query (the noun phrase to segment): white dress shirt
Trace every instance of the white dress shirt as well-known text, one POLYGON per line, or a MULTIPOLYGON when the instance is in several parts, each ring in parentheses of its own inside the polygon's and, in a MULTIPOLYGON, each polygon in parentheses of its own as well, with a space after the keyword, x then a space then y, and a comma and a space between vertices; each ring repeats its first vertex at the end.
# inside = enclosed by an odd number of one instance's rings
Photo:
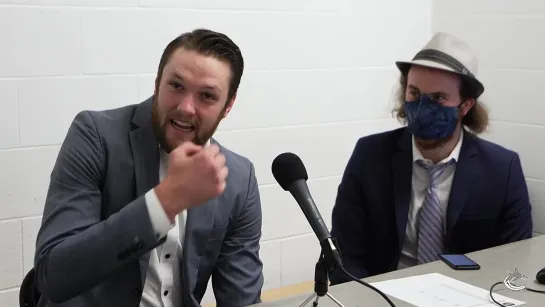
MULTIPOLYGON (((422 159, 426 163, 432 163, 432 161, 423 157, 419 149, 417 148, 413 136, 412 143, 412 154, 413 158, 412 171, 412 179, 411 198, 406 229, 406 235, 399 262, 398 269, 409 267, 417 264, 417 259, 419 212, 422 207, 429 184, 429 176, 428 171, 415 162, 422 159)), ((449 196, 456 167, 456 164, 452 164, 437 178, 438 188, 438 196, 443 217, 446 217, 449 196)), ((448 157, 438 163, 443 163, 447 162, 451 159, 458 161, 460 151, 463 138, 463 132, 461 135, 454 149, 448 157)), ((444 232, 446 228, 446 224, 443 226, 444 232)), ((446 218, 443 219, 446 223, 446 218)))
MULTIPOLYGON (((187 215, 186 210, 179 213, 175 218, 175 224, 171 223, 162 206, 154 190, 152 189, 146 193, 145 198, 153 229, 162 238, 166 234, 166 241, 151 251, 147 273, 141 300, 139 307, 182 307, 181 283, 180 278, 180 264, 182 261, 182 253, 187 215)), ((163 181, 168 165, 168 154, 164 151, 160 149, 159 181, 163 181)), ((206 147, 211 143, 207 142, 206 147)))
MULTIPOLYGON (((181 299, 180 266, 182 255, 182 249, 185 230, 186 212, 185 210, 176 216, 175 220, 175 224, 171 224, 153 188, 145 196, 146 202, 152 225, 155 231, 161 238, 166 234, 166 239, 164 243, 158 246, 150 252, 149 264, 141 300, 140 307, 176 307, 181 306, 181 299)), ((168 154, 161 150, 159 176, 161 182, 166 172, 168 161, 168 154)))

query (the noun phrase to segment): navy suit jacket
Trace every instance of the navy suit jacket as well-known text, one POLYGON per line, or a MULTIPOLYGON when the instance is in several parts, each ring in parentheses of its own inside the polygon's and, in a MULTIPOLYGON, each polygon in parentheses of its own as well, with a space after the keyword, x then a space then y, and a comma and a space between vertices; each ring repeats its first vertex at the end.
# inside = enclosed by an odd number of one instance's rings
MULTIPOLYGON (((337 238, 345 268, 359 279, 396 270, 404 241, 411 195, 412 165, 412 138, 406 127, 364 137, 359 139, 343 174, 332 215, 332 235, 337 238)), ((531 208, 526 184, 518 154, 493 143, 483 140, 464 130, 464 136, 448 202, 445 244, 446 253, 456 253, 463 254, 529 238, 532 234, 531 208)), ((338 284, 349 280, 339 270, 330 275, 331 284, 338 284)))

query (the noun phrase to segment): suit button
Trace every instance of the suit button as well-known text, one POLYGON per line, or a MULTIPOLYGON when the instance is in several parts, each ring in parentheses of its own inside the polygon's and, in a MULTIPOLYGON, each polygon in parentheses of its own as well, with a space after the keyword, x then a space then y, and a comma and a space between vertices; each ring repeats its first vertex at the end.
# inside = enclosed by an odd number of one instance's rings
POLYGON ((141 292, 141 289, 137 288, 134 288, 133 290, 133 294, 135 297, 140 296, 141 292))

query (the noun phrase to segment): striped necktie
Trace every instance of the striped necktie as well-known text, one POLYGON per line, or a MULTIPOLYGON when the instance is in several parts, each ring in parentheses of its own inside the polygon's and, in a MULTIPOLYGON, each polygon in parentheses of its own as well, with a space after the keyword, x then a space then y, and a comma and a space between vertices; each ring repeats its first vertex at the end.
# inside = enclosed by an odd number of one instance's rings
POLYGON ((442 175, 446 168, 456 161, 452 159, 448 162, 435 165, 429 165, 420 160, 416 162, 422 167, 428 171, 430 180, 426 195, 422 207, 419 212, 418 243, 418 264, 421 264, 438 260, 440 255, 443 251, 443 230, 444 220, 439 201, 438 194, 437 180, 442 175))

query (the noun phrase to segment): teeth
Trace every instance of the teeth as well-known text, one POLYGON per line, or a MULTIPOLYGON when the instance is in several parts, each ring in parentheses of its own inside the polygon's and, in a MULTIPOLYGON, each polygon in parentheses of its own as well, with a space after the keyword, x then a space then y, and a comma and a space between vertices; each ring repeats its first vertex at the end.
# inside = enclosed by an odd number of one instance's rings
POLYGON ((181 127, 186 128, 192 128, 192 125, 186 122, 181 121, 173 120, 175 123, 181 127))
POLYGON ((194 126, 186 122, 176 120, 172 120, 172 122, 173 126, 179 130, 186 131, 192 131, 194 128, 194 126))

